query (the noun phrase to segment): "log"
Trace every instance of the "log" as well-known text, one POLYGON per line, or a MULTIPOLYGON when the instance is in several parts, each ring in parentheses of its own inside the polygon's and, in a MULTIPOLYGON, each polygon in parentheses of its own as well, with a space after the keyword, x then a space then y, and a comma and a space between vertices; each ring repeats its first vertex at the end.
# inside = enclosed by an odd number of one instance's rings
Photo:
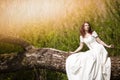
MULTIPOLYGON (((71 53, 60 50, 59 50, 52 48, 38 48, 32 47, 28 49, 26 49, 26 47, 31 46, 33 45, 26 45, 28 46, 23 46, 25 49, 25 51, 17 53, 5 54, 0 54, 0 72, 3 73, 15 72, 19 70, 28 70, 36 68, 47 69, 54 71, 59 71, 57 72, 65 73, 66 75, 65 65, 65 61, 68 56, 72 54, 71 53)), ((111 59, 111 80, 119 80, 120 78, 120 56, 113 56, 115 57, 110 57, 111 59)), ((15 45, 15 41, 10 41, 10 40, 9 38, 8 42, 13 42, 15 45)), ((24 42, 26 41, 21 41, 20 39, 20 42, 24 42)), ((1 40, 2 40, 4 39, 0 39, 1 40)), ((18 42, 17 40, 16 42, 18 42)), ((7 43, 7 40, 6 41, 7 43)), ((21 46, 21 43, 20 44, 21 46)))
MULTIPOLYGON (((65 68, 65 61, 68 56, 72 54, 64 51, 63 51, 52 48, 42 48, 40 49, 35 49, 28 51, 22 52, 24 53, 20 53, 2 54, 0 56, 0 72, 3 73, 13 72, 23 69, 27 70, 32 69, 35 67, 43 69, 48 69, 54 71, 63 72, 61 73, 66 73, 65 68)), ((111 73, 111 80, 119 80, 120 78, 120 57, 116 56, 117 57, 110 57, 111 59, 111 65, 112 63, 111 68, 112 66, 111 70, 112 68, 111 73)))

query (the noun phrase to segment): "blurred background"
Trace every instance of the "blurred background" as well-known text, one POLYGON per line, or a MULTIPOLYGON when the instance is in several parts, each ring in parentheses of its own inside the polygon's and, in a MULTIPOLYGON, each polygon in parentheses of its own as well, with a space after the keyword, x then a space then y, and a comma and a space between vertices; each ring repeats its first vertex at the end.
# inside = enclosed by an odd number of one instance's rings
MULTIPOLYGON (((120 45, 119 47, 120 41, 120 0, 0 0, 0 34, 3 35, 7 36, 11 36, 23 39, 38 48, 49 47, 49 48, 53 48, 65 51, 74 51, 79 45, 80 40, 79 38, 80 34, 79 30, 84 21, 88 21, 91 25, 92 29, 96 31, 101 39, 107 44, 111 44, 111 43, 115 45, 115 49, 107 49, 109 53, 109 56, 116 56, 120 55, 119 50, 120 52, 120 45)), ((0 80, 34 80, 34 70, 27 71, 23 70, 17 72, 4 74, 0 74, 0 80)), ((67 79, 66 75, 58 72, 46 70, 44 69, 40 69, 40 71, 43 77, 43 80, 67 80, 67 79)), ((16 45, 5 43, 0 42, 0 54, 15 52, 19 52, 23 50, 21 47, 16 45)), ((88 50, 88 49, 85 45, 82 51, 84 51, 88 50)))

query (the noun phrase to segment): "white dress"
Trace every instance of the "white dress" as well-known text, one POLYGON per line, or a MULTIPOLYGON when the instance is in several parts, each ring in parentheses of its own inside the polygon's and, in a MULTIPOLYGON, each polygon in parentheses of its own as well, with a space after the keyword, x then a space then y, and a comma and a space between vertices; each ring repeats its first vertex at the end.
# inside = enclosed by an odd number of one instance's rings
POLYGON ((82 38, 84 37, 80 36, 80 41, 85 43, 89 49, 90 50, 84 51, 86 52, 82 52, 74 53, 72 54, 67 57, 65 67, 68 80, 110 80, 111 72, 111 60, 109 56, 108 58, 108 53, 102 44, 100 44, 96 41, 95 37, 96 37, 99 35, 95 32, 97 31, 93 31, 92 33, 93 34, 86 38, 82 38))

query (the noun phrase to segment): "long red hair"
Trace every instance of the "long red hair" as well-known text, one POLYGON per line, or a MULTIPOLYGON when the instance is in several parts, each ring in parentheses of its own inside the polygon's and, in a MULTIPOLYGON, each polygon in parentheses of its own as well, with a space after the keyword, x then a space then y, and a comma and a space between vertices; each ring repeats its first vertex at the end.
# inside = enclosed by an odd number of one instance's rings
POLYGON ((85 23, 89 24, 89 28, 88 33, 92 34, 93 30, 92 32, 91 26, 89 22, 84 22, 80 28, 80 34, 84 37, 85 36, 85 32, 84 25, 85 23))

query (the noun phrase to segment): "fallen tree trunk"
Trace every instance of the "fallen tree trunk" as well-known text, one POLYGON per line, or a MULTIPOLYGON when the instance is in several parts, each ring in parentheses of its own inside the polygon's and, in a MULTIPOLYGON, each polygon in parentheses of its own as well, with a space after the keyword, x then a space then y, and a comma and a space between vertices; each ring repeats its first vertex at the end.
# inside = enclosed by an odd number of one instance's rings
POLYGON ((7 72, 11 72, 16 71, 20 69, 30 69, 34 67, 35 66, 39 68, 45 68, 47 69, 54 70, 65 73, 65 60, 69 54, 67 54, 67 52, 62 51, 51 48, 43 48, 39 49, 35 49, 28 51, 27 51, 20 53, 3 54, 0 55, 0 72, 4 72, 3 73, 7 72))
MULTIPOLYGON (((1 54, 0 57, 0 73, 4 73, 13 72, 23 69, 27 70, 35 68, 48 69, 54 71, 63 72, 61 73, 66 73, 65 68, 65 61, 68 56, 71 55, 70 53, 63 51, 51 48, 41 48, 39 49, 35 48, 31 45, 25 41, 17 39, 9 38, 0 38, 0 41, 16 44, 17 44, 23 47, 25 51, 23 52, 17 53, 5 54, 1 54)), ((119 80, 120 78, 120 57, 118 56, 114 57, 110 57, 111 59, 111 65, 112 63, 111 68, 112 66, 111 71, 111 80, 119 80)))
MULTIPOLYGON (((68 56, 72 54, 69 53, 69 54, 66 52, 58 50, 51 48, 42 48, 40 49, 35 49, 21 53, 15 54, 16 53, 8 54, 1 54, 0 57, 0 71, 1 73, 5 73, 17 71, 23 69, 33 69, 35 67, 43 69, 47 69, 60 72, 65 73, 66 73, 65 68, 65 61, 68 56)), ((111 76, 111 80, 116 80, 120 79, 120 57, 111 57, 112 67, 111 76)))

